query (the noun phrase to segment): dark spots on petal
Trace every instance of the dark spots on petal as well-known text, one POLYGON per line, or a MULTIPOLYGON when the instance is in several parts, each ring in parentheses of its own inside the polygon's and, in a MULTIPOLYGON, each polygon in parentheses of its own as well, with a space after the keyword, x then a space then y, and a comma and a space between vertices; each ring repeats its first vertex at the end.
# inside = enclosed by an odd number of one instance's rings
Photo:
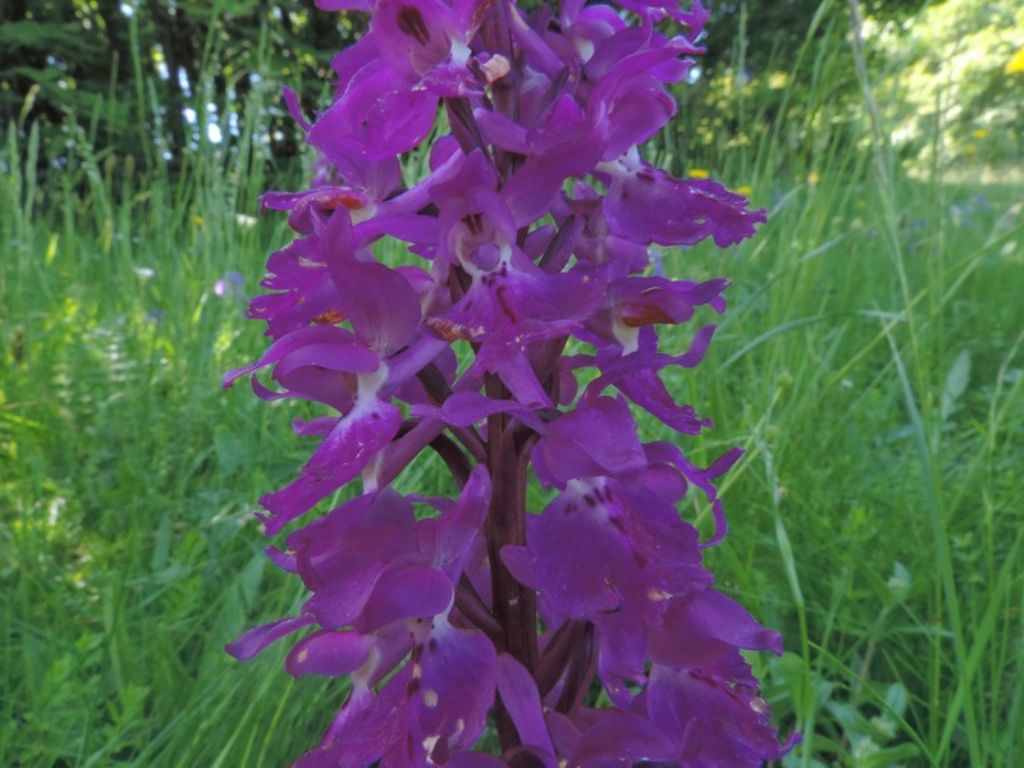
POLYGON ((471 340, 473 337, 468 328, 461 324, 445 318, 435 317, 430 317, 425 320, 424 324, 439 337, 445 341, 464 340, 471 340))
POLYGON ((345 315, 338 309, 330 309, 313 318, 313 322, 317 324, 324 325, 328 324, 332 325, 340 322, 345 319, 345 315))
POLYGON ((642 181, 649 183, 655 181, 655 177, 653 173, 646 169, 641 171, 636 174, 636 179, 642 181))
POLYGON ((417 679, 413 679, 409 681, 406 690, 406 696, 410 698, 414 697, 418 691, 420 687, 420 681, 417 679))
POLYGON ((623 321, 626 326, 631 327, 640 327, 659 323, 664 324, 670 324, 674 322, 673 317, 660 307, 647 305, 647 306, 632 307, 623 314, 623 321))
POLYGON ((596 501, 594 497, 588 494, 583 497, 584 502, 590 507, 596 506, 596 501))
POLYGON ((339 192, 319 202, 320 206, 326 211, 334 211, 337 207, 342 206, 349 210, 357 210, 361 208, 366 204, 358 196, 345 192, 339 192))
POLYGON ((422 657, 423 651, 423 646, 417 644, 412 650, 410 656, 412 663, 418 663, 422 657))
POLYGON ((433 637, 429 639, 428 645, 428 649, 432 652, 436 651, 438 646, 437 640, 433 637))
POLYGON ((430 40, 430 34, 427 26, 419 9, 413 6, 403 6, 398 10, 397 17, 397 23, 400 30, 405 34, 413 38, 421 45, 427 45, 430 40))

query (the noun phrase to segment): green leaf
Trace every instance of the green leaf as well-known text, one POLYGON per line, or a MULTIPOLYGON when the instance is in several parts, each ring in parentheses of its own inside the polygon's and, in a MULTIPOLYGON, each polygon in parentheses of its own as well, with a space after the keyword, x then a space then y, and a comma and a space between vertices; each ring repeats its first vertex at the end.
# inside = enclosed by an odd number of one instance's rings
POLYGON ((905 743, 895 746, 881 749, 868 756, 858 763, 858 768, 884 768, 918 756, 921 752, 915 744, 905 743))
POLYGON ((906 711, 909 701, 909 693, 906 687, 900 682, 896 682, 887 687, 885 694, 885 701, 893 711, 897 715, 902 718, 906 711))
POLYGON ((956 402, 965 392, 968 387, 971 369, 971 357, 969 349, 964 349, 957 356, 947 374, 942 396, 941 407, 941 419, 945 422, 954 412, 956 402))

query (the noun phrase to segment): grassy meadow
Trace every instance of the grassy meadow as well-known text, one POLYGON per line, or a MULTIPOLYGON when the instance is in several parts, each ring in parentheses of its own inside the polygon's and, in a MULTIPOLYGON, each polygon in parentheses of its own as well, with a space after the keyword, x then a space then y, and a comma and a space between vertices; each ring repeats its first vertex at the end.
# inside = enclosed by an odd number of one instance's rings
MULTIPOLYGON (((786 109, 742 147, 708 144, 701 157, 680 158, 672 128, 656 142, 656 155, 680 172, 700 166, 736 189, 745 185, 771 218, 754 239, 724 252, 705 246, 662 254, 668 276, 731 277, 730 307, 703 366, 669 376, 672 390, 715 419, 715 429, 686 447, 703 462, 735 443, 748 452, 723 482, 731 536, 708 556, 722 584, 763 622, 785 633, 786 654, 755 659, 780 725, 805 733, 785 766, 1012 766, 1024 764, 1024 334, 1024 186, 1020 170, 933 162, 914 168, 893 158, 883 121, 871 124, 873 91, 865 90, 859 132, 836 134, 828 118, 835 79, 856 64, 844 32, 809 38, 786 109)), ((37 175, 34 131, 9 126, 0 155, 0 766, 278 766, 315 744, 345 692, 343 682, 288 678, 280 646, 243 665, 221 649, 243 629, 293 610, 303 598, 299 584, 269 566, 253 513, 258 495, 290 479, 312 447, 288 429, 302 405, 259 402, 244 385, 222 391, 221 374, 257 356, 265 345, 259 325, 243 317, 269 251, 289 238, 282 215, 256 216, 260 190, 296 186, 301 179, 246 149, 233 153, 203 142, 177 174, 150 169, 87 136, 64 169, 37 175)), ((252 127, 265 105, 256 94, 241 122, 252 127)), ((429 465, 405 487, 438 482, 429 465)), ((641 425, 648 440, 668 435, 649 419, 641 425)), ((740 115, 757 118, 757 105, 737 104, 740 115)), ((708 522, 700 506, 683 512, 708 522)))

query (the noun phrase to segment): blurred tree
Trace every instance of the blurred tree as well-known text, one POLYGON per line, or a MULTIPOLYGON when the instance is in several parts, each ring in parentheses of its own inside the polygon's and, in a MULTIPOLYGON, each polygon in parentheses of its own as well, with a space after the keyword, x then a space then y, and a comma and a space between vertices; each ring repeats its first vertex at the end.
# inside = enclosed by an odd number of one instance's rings
POLYGON ((989 163, 1020 162, 1024 159, 1024 73, 1013 72, 1008 65, 1016 51, 1024 50, 1024 7, 1019 0, 947 0, 930 6, 911 22, 897 29, 878 24, 869 42, 876 58, 884 58, 888 63, 886 77, 880 79, 879 86, 887 95, 885 118, 892 131, 892 142, 904 157, 926 166, 946 167, 957 164, 976 165, 982 159, 989 163))
MULTIPOLYGON (((706 43, 708 51, 703 63, 712 75, 720 68, 729 65, 736 57, 735 45, 744 46, 743 58, 747 67, 757 71, 769 65, 776 69, 789 70, 794 62, 794 57, 804 40, 811 21, 822 4, 822 0, 727 0, 720 2, 712 0, 706 3, 711 12, 706 43)), ((928 0, 870 0, 861 5, 873 18, 888 20, 904 19, 924 8, 928 0)), ((841 12, 845 3, 836 8, 841 12)))
MULTIPOLYGON (((187 150, 204 140, 204 130, 211 122, 227 143, 237 126, 220 124, 227 113, 239 110, 254 85, 267 82, 305 84, 307 104, 314 104, 327 86, 330 58, 353 35, 356 19, 320 12, 307 0, 4 0, 0 5, 0 119, 23 126, 32 121, 41 122, 45 157, 59 159, 69 142, 84 141, 152 161, 159 152, 173 167, 187 150)), ((296 134, 282 109, 272 109, 262 132, 278 156, 295 154, 299 148, 296 134)))
MULTIPOLYGON (((363 17, 318 11, 311 0, 0 0, 0 120, 23 131, 33 122, 40 123, 44 161, 58 164, 78 145, 136 157, 149 167, 178 166, 190 149, 216 139, 231 147, 240 131, 240 115, 257 88, 275 95, 280 84, 289 83, 298 89, 308 113, 327 100, 332 56, 359 32, 363 17)), ((690 85, 680 90, 681 112, 666 143, 677 160, 687 164, 713 153, 750 146, 785 111, 790 126, 810 126, 817 120, 830 120, 836 142, 848 134, 841 125, 857 118, 858 88, 847 63, 821 60, 816 52, 798 64, 797 56, 810 31, 811 51, 843 51, 849 26, 845 1, 837 0, 704 0, 712 13, 705 42, 707 49, 690 85), (789 98, 788 92, 812 93, 827 77, 828 99, 789 98)), ((878 70, 898 72, 886 93, 896 93, 903 110, 891 117, 913 152, 937 98, 945 99, 945 119, 964 146, 1003 143, 1021 153, 1019 74, 1007 75, 1001 70, 1013 44, 1021 45, 1019 0, 947 0, 929 5, 921 0, 862 0, 869 19, 868 50, 878 70)), ((301 136, 275 96, 259 123, 257 140, 277 159, 300 153, 301 136)), ((812 152, 799 128, 793 127, 790 145, 812 152)))

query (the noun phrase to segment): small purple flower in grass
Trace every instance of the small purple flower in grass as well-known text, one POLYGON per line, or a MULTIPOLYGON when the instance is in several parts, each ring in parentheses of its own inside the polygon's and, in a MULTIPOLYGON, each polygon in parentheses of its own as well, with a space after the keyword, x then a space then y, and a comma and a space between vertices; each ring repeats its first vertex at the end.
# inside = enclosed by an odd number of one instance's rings
POLYGON ((242 274, 234 270, 230 270, 224 277, 217 280, 214 285, 214 294, 219 297, 234 296, 241 298, 244 292, 245 278, 242 274))
POLYGON ((699 766, 756 766, 785 754, 796 738, 781 742, 742 651, 782 653, 781 639, 718 589, 701 556, 727 533, 724 509, 715 482, 742 453, 733 448, 705 467, 674 441, 644 442, 635 414, 644 411, 680 435, 699 435, 712 422, 672 395, 665 372, 699 365, 716 328, 704 320, 725 311, 725 279, 695 281, 670 277, 677 254, 657 250, 710 239, 723 248, 749 237, 766 216, 714 181, 675 178, 644 161, 639 147, 676 114, 668 85, 686 80, 707 15, 701 4, 616 0, 617 7, 574 0, 526 14, 510 0, 317 0, 320 8, 368 14, 368 33, 331 63, 338 77, 335 103, 308 122, 294 93, 286 90, 286 104, 318 154, 315 183, 308 191, 265 194, 263 207, 286 212, 297 239, 269 257, 263 295, 250 302, 249 315, 266 322, 271 343, 261 358, 226 375, 227 386, 245 375, 262 399, 298 398, 320 405, 324 413, 292 427, 318 444, 293 481, 261 498, 265 531, 284 540, 266 549, 272 562, 299 578, 310 594, 297 614, 250 630, 226 648, 242 660, 297 632, 284 666, 289 675, 348 677, 349 693, 319 742, 296 765, 323 768, 699 766), (437 454, 458 490, 451 498, 399 493, 395 481, 425 450, 437 454), (693 493, 709 506, 715 529, 703 538, 677 506, 693 493), (415 150, 430 161, 423 179, 402 178, 401 155, 415 150), (554 496, 542 510, 526 503, 530 472, 554 496), (663 326, 685 326, 689 341, 673 350, 658 337, 663 326), (316 516, 313 510, 353 482, 358 495, 316 516), (396 267, 378 244, 386 237, 409 253, 396 267))

